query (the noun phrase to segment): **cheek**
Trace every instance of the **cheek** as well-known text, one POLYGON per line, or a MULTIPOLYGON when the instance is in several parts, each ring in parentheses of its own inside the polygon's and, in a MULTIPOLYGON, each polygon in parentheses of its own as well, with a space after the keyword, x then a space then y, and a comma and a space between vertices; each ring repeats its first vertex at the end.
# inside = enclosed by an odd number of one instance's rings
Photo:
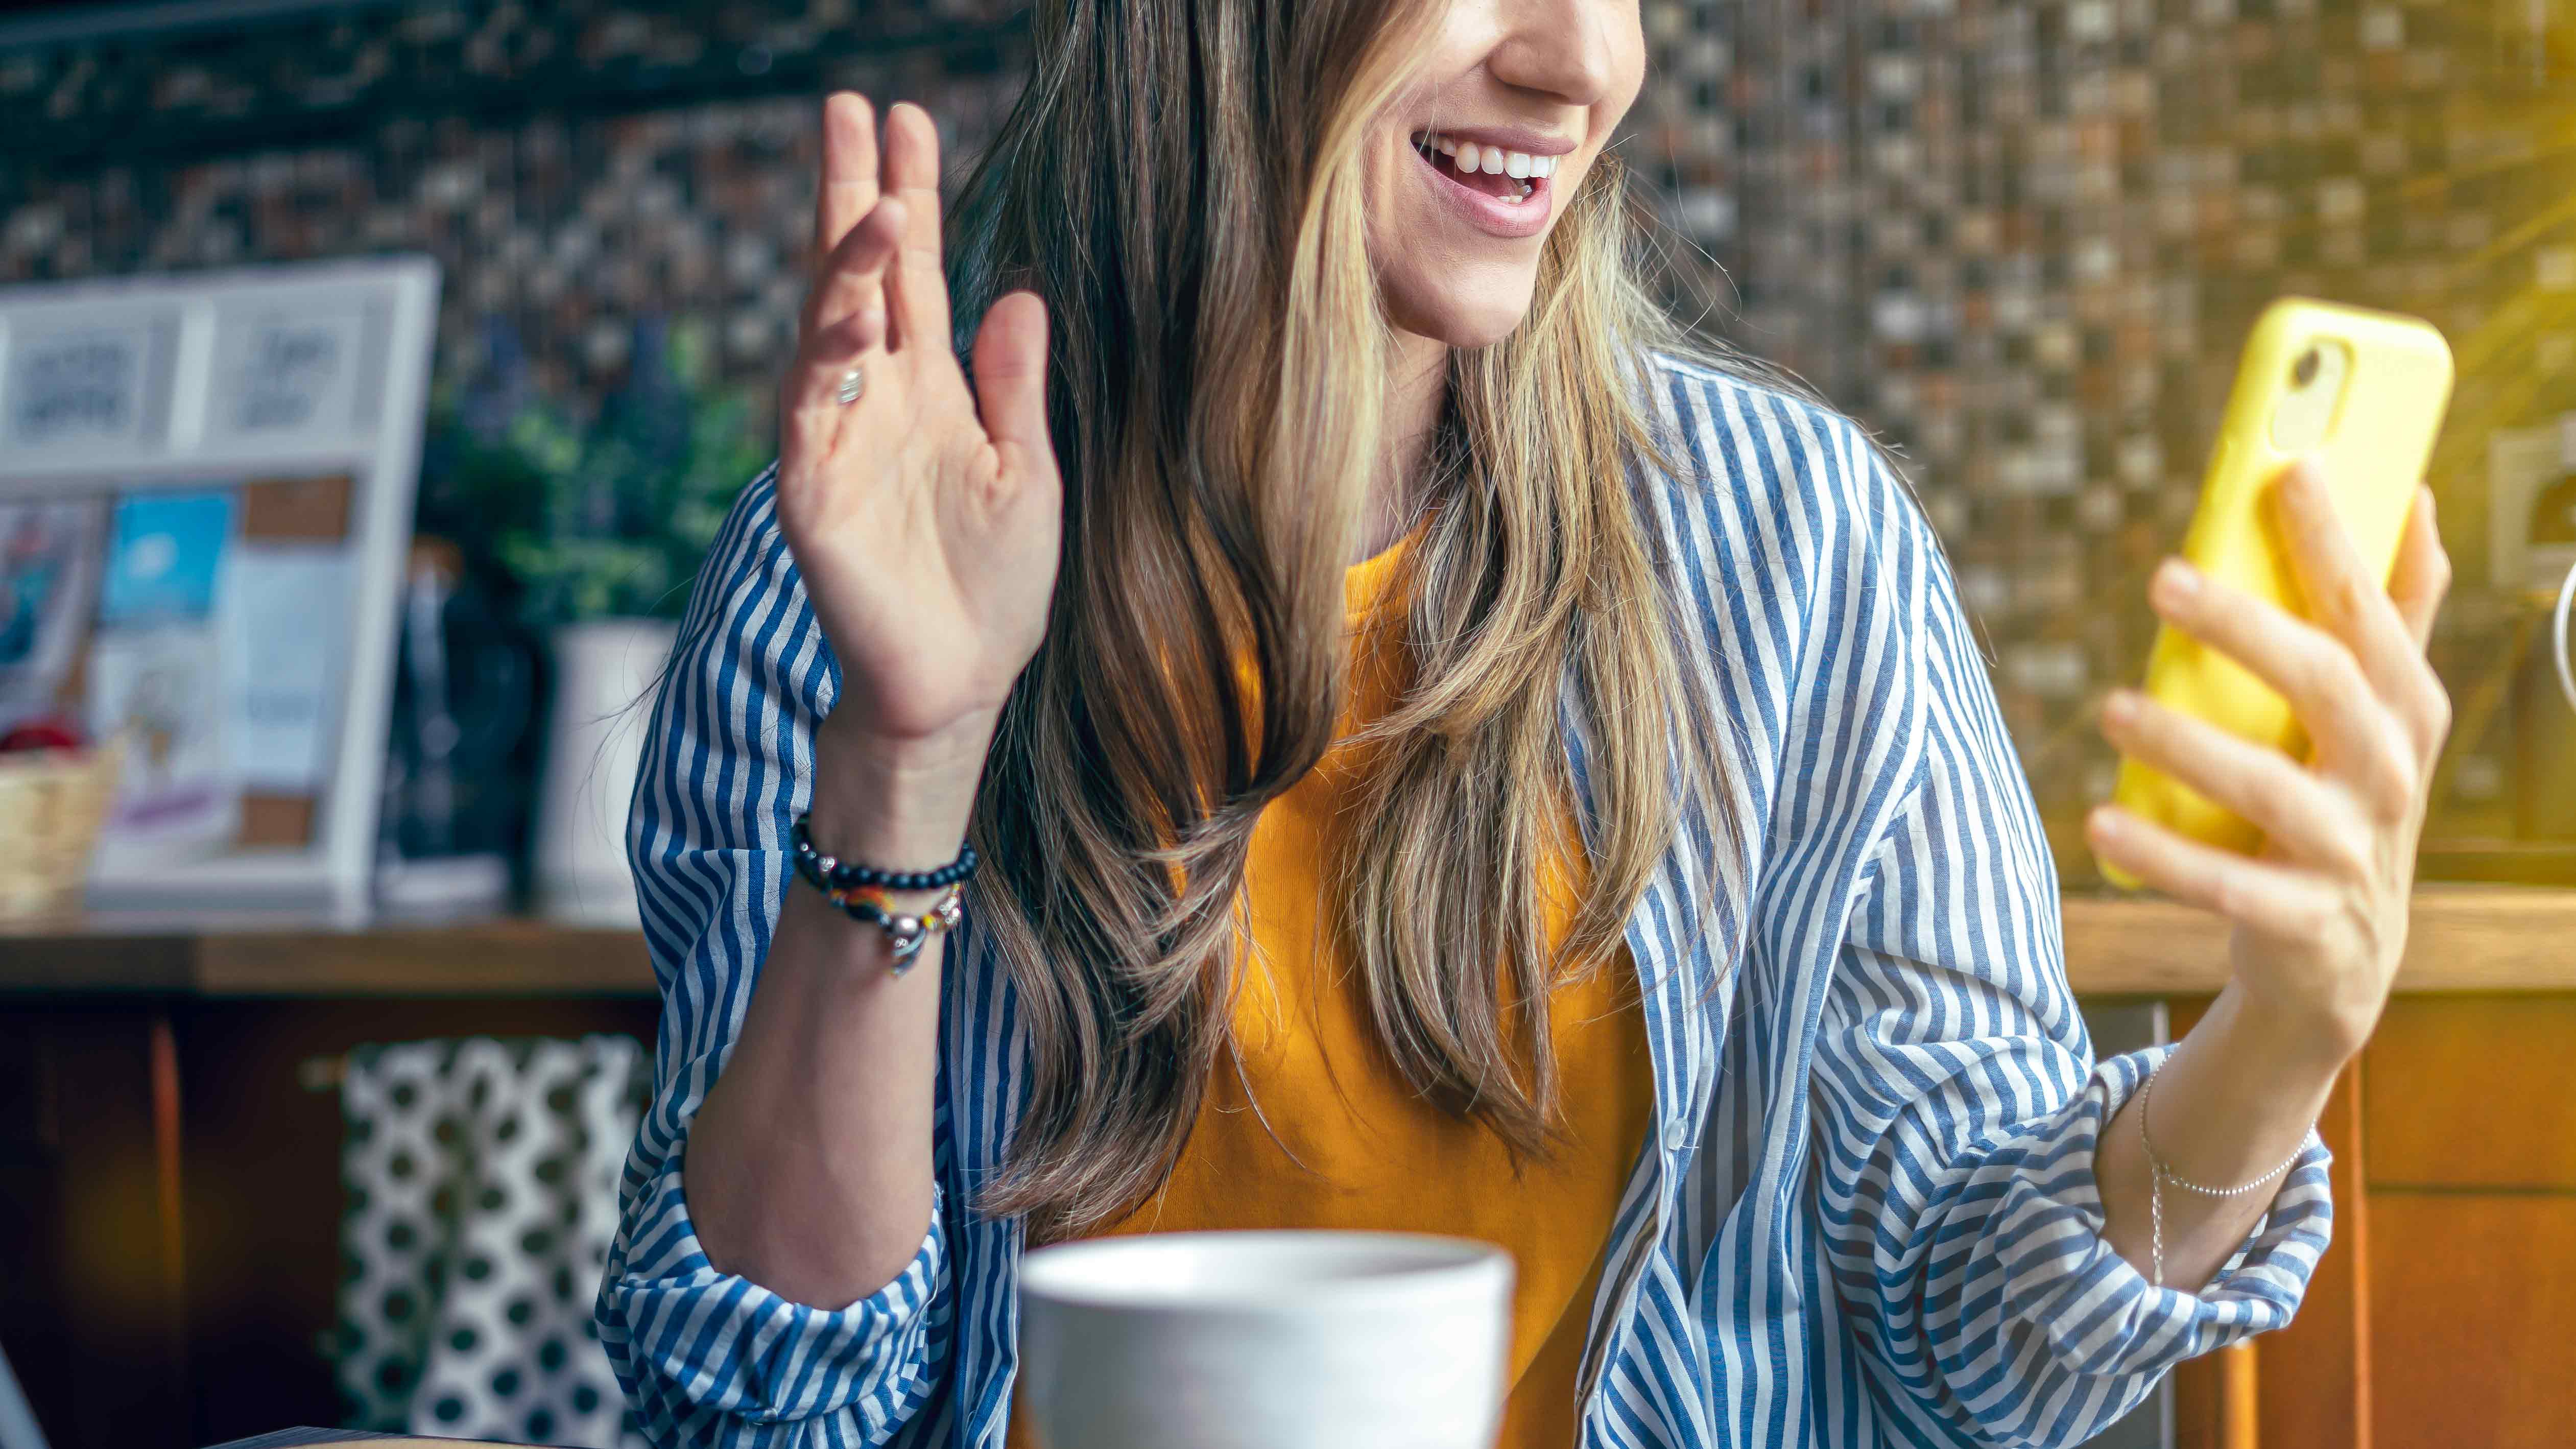
POLYGON ((1609 24, 1610 67, 1611 79, 1603 106, 1613 126, 1633 104, 1641 90, 1646 68, 1647 53, 1639 5, 1631 3, 1619 8, 1609 24))
POLYGON ((1612 25, 1609 38, 1608 74, 1601 101, 1592 108, 1585 156, 1588 162, 1610 144, 1614 133, 1641 93, 1646 70, 1646 49, 1636 9, 1632 4, 1612 25))

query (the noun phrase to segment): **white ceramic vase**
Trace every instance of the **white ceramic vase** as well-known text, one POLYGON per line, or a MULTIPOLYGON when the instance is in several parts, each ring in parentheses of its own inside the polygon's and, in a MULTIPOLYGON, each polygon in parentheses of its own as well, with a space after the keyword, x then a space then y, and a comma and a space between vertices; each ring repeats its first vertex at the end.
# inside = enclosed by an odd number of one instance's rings
POLYGON ((652 706, 650 693, 672 651, 677 626, 657 619, 613 618, 565 625, 554 636, 555 681, 540 799, 534 865, 538 909, 551 917, 600 926, 634 926, 640 921, 625 845, 631 793, 638 773, 652 706))
POLYGON ((1467 1240, 1399 1234, 1294 1231, 1153 1234, 1074 1243, 1031 1252, 1022 1266, 1022 1395, 1040 1449, 1491 1449, 1502 1406, 1514 1265, 1501 1248, 1467 1240))

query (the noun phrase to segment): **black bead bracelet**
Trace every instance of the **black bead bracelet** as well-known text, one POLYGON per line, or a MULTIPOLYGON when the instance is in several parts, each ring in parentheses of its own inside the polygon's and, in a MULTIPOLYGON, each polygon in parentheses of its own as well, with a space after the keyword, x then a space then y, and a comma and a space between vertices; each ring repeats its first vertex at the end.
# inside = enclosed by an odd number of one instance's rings
POLYGON ((792 823, 791 842, 800 872, 841 891, 867 887, 899 891, 936 890, 963 883, 975 875, 980 859, 971 844, 962 845, 959 856, 948 864, 926 871, 893 871, 854 862, 843 861, 819 851, 812 842, 809 826, 810 814, 800 813, 792 823))

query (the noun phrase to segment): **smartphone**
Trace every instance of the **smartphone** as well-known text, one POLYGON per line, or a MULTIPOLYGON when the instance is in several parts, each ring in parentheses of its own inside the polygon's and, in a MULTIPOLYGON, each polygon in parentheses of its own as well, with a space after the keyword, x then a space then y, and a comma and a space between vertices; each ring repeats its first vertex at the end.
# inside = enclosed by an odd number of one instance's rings
MULTIPOLYGON (((2439 331, 2419 318, 2286 297, 2267 306, 2247 341, 2197 507, 2181 551, 2194 567, 2302 615, 2309 615, 2270 494, 2291 465, 2304 454, 2317 457, 2360 556, 2386 581, 2445 412, 2454 374, 2451 353, 2439 331)), ((2288 701, 2244 667, 2168 625, 2158 630, 2143 685, 2152 699, 2303 759, 2308 744, 2288 701)), ((2194 840, 2251 855, 2263 843, 2260 829, 2182 784, 2132 759, 2122 761, 2114 803, 2194 840)), ((2133 889, 2141 883, 2103 861, 2103 872, 2114 884, 2133 889)))

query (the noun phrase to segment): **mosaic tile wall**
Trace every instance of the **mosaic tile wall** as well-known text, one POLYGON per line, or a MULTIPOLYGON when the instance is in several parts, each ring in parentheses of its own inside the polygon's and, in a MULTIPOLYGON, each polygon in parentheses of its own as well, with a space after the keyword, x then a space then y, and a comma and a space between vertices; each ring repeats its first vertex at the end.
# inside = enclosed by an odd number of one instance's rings
MULTIPOLYGON (((1624 152, 1658 185, 1673 245, 1676 297, 1721 336, 1793 368, 1900 450, 1997 652, 1998 684, 2043 802, 2063 822, 2103 788, 2111 761, 2086 723, 2099 690, 2133 675, 2146 644, 2143 573, 2178 538, 2243 331, 2263 299, 2290 290, 2426 312, 2452 335, 2465 375, 2436 480, 2464 575, 2481 572, 2484 434, 2576 406, 2576 0, 2417 4, 2354 0, 1743 0, 1644 0, 1655 68, 1624 152)), ((543 390, 578 404, 615 384, 640 312, 706 324, 729 376, 765 379, 792 331, 814 153, 812 96, 831 83, 929 103, 959 156, 991 133, 1025 61, 1009 0, 769 0, 754 4, 411 2, 233 28, 0 51, 0 128, 20 141, 0 163, 0 282, 425 248, 448 266, 439 367, 451 379, 480 367, 491 316, 513 321, 543 390)), ((2464 695, 2525 624, 2520 600, 2470 589, 2449 612, 2442 657, 2464 695)), ((2464 771, 2463 809, 2494 800, 2498 774, 2464 771)))
MULTIPOLYGON (((1667 182, 1693 296, 1723 334, 1798 371, 1897 448, 1953 553, 1966 597, 1997 648, 1997 684, 2040 795, 2069 840, 2082 803, 2105 792, 2115 762, 2089 724, 2101 690, 2136 677, 2152 632, 2140 601, 2146 571, 2180 538, 2244 334, 2263 302, 2285 291, 2413 311, 2436 319, 2454 343, 2463 376, 2434 474, 2447 536, 2466 581, 2483 576, 2485 435, 2576 406, 2576 6, 2562 0, 2466 5, 2337 0, 1748 0, 1742 5, 1649 5, 1658 81, 1630 153, 1667 182)), ((2435 654, 2464 708, 2443 804, 2461 830, 2486 831, 2503 800, 2501 673, 2529 642, 2527 600, 2470 586, 2456 594, 2435 654)))
POLYGON ((999 0, 928 0, 890 15, 851 0, 773 0, 768 5, 425 5, 334 11, 290 25, 0 53, 0 133, 38 140, 0 163, 0 283, 405 250, 432 252, 446 269, 437 365, 444 380, 478 367, 493 316, 514 324, 539 388, 574 405, 603 395, 624 373, 635 318, 649 311, 707 326, 728 376, 766 379, 792 336, 818 156, 814 97, 836 85, 931 103, 952 158, 978 149, 1002 117, 1024 66, 1019 26, 999 0))

